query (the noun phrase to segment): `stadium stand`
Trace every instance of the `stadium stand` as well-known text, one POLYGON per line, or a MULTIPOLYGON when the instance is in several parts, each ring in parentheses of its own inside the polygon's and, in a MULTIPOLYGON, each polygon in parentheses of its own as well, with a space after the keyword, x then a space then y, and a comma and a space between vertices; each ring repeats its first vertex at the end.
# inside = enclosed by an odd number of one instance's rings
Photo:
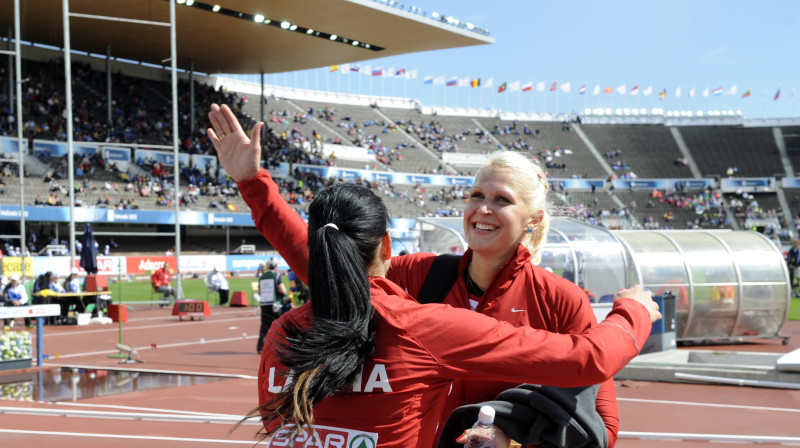
POLYGON ((736 176, 747 177, 772 176, 783 173, 782 165, 771 128, 722 127, 714 126, 685 126, 678 129, 692 153, 693 157, 702 175, 706 177, 719 176, 736 176))
MULTIPOLYGON (((785 170, 772 127, 581 124, 579 120, 560 122, 503 120, 499 118, 452 116, 424 113, 419 109, 346 104, 271 96, 266 99, 262 158, 269 169, 284 163, 414 173, 443 173, 474 174, 475 165, 446 164, 442 158, 448 153, 483 155, 499 148, 528 152, 545 166, 554 186, 553 197, 558 203, 557 212, 609 227, 678 228, 753 228, 784 240, 797 233, 800 223, 800 189, 785 189, 787 211, 781 205, 780 195, 772 191, 752 191, 721 194, 719 190, 629 189, 613 191, 608 172, 615 178, 686 179, 693 175, 672 133, 677 129, 703 178, 783 177, 785 170), (566 189, 559 185, 559 179, 605 179, 606 189, 566 189), (347 158, 335 145, 362 147, 368 151, 369 160, 347 158)), ((106 120, 105 75, 82 63, 73 63, 76 140, 168 145, 172 143, 168 82, 114 73, 112 121, 106 120)), ((74 184, 76 205, 85 207, 159 209, 173 206, 172 168, 143 163, 122 174, 100 157, 78 157, 75 162, 83 171, 74 184)), ((58 58, 50 61, 25 60, 22 71, 31 81, 26 84, 23 115, 26 138, 64 141, 62 64, 58 58)), ((198 82, 194 85, 196 126, 189 130, 189 91, 187 81, 180 81, 181 153, 214 155, 207 137, 207 106, 212 102, 229 104, 248 130, 262 114, 258 97, 198 82)), ((384 197, 394 217, 460 216, 463 212, 467 186, 397 185, 375 182, 368 185, 384 197)), ((189 167, 181 167, 181 208, 202 211, 249 212, 233 183, 221 173, 189 167)), ((26 155, 26 204, 67 205, 67 159, 39 154, 38 159, 26 155)), ((287 176, 275 178, 286 201, 302 215, 318 190, 344 179, 325 179, 295 170, 287 176)), ((0 203, 14 204, 19 195, 16 163, 5 161, 0 166, 0 203)), ((791 171, 800 166, 800 127, 781 128, 791 171)), ((6 107, 0 109, 0 135, 15 136, 15 118, 6 107)), ((0 86, 8 85, 7 69, 0 66, 0 86)), ((0 89, 0 104, 8 100, 7 92, 0 89)), ((201 250, 222 250, 204 243, 201 250)), ((348 182, 367 182, 360 178, 348 182)))

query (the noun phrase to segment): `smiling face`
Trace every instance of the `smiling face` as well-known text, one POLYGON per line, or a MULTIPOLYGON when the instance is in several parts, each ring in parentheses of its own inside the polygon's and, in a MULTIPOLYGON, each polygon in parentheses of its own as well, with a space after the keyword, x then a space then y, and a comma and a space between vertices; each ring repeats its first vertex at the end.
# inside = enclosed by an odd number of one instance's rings
POLYGON ((516 250, 524 235, 527 226, 533 222, 533 216, 514 187, 514 180, 509 169, 491 168, 482 171, 476 179, 470 192, 464 215, 464 228, 467 242, 476 255, 503 260, 508 259, 516 250))

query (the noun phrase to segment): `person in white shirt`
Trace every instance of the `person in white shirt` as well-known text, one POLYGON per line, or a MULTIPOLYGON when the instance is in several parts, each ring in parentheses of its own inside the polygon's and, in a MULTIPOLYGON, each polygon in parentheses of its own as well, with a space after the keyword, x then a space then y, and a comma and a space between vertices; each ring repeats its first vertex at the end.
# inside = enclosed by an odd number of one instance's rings
POLYGON ((206 280, 206 284, 212 292, 219 292, 220 306, 224 306, 228 303, 229 291, 229 284, 223 273, 218 271, 215 266, 207 275, 206 280))
MULTIPOLYGON (((24 306, 29 305, 28 295, 25 287, 21 284, 19 275, 15 273, 10 275, 8 284, 3 292, 2 297, 5 306, 24 306)), ((4 329, 9 329, 14 323, 14 319, 4 319, 4 329)), ((31 318, 25 317, 25 323, 26 327, 31 327, 31 318)))

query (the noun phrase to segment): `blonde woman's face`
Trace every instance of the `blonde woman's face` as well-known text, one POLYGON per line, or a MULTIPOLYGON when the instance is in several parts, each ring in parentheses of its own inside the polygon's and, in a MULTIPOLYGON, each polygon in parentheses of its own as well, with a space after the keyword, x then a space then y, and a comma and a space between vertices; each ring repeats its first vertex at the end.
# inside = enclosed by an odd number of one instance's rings
POLYGON ((484 256, 495 257, 507 259, 515 252, 532 217, 514 187, 513 179, 507 170, 493 168, 484 171, 477 177, 469 195, 464 216, 464 229, 467 242, 473 251, 484 256))

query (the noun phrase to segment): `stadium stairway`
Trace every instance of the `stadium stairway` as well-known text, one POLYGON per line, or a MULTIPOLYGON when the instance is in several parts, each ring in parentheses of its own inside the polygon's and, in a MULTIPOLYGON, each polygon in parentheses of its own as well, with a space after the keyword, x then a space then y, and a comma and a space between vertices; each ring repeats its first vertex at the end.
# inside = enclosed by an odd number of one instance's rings
POLYGON ((574 130, 597 160, 599 165, 601 166, 608 176, 615 174, 609 165, 583 131, 578 123, 574 123, 572 126, 574 130))
POLYGON ((686 160, 688 162, 691 173, 694 178, 702 178, 700 171, 697 166, 682 136, 679 131, 676 127, 670 127, 669 129, 682 155, 686 160))
MULTIPOLYGON (((419 149, 426 152, 431 156, 440 160, 441 165, 450 173, 455 173, 459 172, 446 163, 435 153, 422 142, 413 135, 409 134, 405 130, 398 126, 397 130, 403 134, 408 138, 414 141, 419 145, 419 149)), ((393 123, 394 121, 380 110, 380 108, 375 108, 375 112, 382 117, 385 121, 389 123, 393 123)))
POLYGON ((479 128, 497 145, 496 147, 501 150, 507 150, 508 148, 499 141, 494 134, 493 134, 479 121, 473 117, 472 122, 479 128))

